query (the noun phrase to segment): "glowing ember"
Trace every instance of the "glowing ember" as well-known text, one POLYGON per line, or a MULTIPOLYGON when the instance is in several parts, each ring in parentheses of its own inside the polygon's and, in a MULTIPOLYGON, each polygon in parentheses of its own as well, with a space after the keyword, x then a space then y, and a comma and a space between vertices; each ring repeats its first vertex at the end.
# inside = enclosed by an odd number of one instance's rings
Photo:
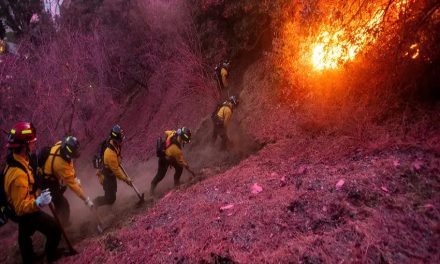
POLYGON ((419 58, 418 57, 420 53, 420 51, 417 43, 414 43, 416 44, 412 44, 409 48, 409 51, 405 52, 404 56, 409 56, 413 59, 419 58))
POLYGON ((414 52, 412 56, 411 57, 412 59, 416 59, 419 55, 420 51, 419 52, 418 44, 413 44, 410 48, 410 50, 414 52))
POLYGON ((407 9, 407 5, 408 7, 409 1, 407 0, 402 0, 397 2, 396 3, 396 8, 402 11, 403 12, 405 12, 407 9))
POLYGON ((352 32, 348 33, 343 28, 333 33, 329 33, 328 31, 324 31, 317 39, 316 43, 312 45, 312 64, 316 70, 335 69, 349 61, 353 61, 356 56, 365 46, 374 42, 377 38, 377 34, 380 30, 380 23, 382 22, 384 11, 380 10, 363 26, 356 29, 352 32))

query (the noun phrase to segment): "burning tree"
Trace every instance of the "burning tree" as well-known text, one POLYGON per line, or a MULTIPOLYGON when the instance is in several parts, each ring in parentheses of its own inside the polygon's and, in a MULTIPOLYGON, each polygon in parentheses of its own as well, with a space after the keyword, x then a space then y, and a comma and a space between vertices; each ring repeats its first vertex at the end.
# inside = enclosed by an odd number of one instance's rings
MULTIPOLYGON (((348 93, 360 95, 359 93, 368 94, 371 100, 373 93, 380 97, 386 92, 398 95, 410 88, 404 81, 410 70, 413 77, 435 78, 432 74, 426 75, 425 69, 438 66, 439 54, 435 46, 439 39, 440 15, 438 1, 385 0, 383 1, 306 1, 293 5, 293 12, 284 18, 284 23, 279 36, 275 41, 275 65, 279 70, 277 79, 281 81, 282 93, 287 99, 296 97, 313 98, 318 95, 328 97, 345 97, 348 93), (380 86, 384 91, 373 92, 380 86)), ((432 88, 419 86, 411 88, 419 91, 432 88)), ((397 97, 392 97, 398 101, 397 97)))

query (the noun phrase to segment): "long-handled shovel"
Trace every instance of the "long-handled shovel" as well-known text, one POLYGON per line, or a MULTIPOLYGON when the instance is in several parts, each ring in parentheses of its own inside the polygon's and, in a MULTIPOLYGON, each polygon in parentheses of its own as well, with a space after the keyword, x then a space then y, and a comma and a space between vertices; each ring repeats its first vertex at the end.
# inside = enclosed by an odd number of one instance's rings
MULTIPOLYGON (((145 201, 144 197, 144 193, 141 194, 134 184, 135 183, 131 182, 130 186, 133 188, 137 195, 140 201, 139 202, 141 203, 145 201)), ((128 176, 128 175, 125 170, 123 166, 122 167, 122 163, 120 166, 124 173, 128 176)))
POLYGON ((215 76, 216 74, 217 87, 219 94, 220 98, 222 96, 223 90, 221 89, 222 85, 221 86, 221 81, 218 76, 216 72, 215 76))
POLYGON ((69 256, 78 254, 78 253, 73 247, 69 239, 68 238, 64 229, 62 226, 58 216, 55 210, 53 203, 50 203, 49 206, 50 210, 52 213, 61 230, 63 236, 65 240, 68 247, 69 252, 66 254, 69 255, 69 256))
POLYGON ((145 201, 144 197, 144 193, 140 193, 139 191, 133 183, 131 183, 131 187, 133 188, 137 195, 140 200, 140 202, 144 202, 145 201))
POLYGON ((96 208, 91 208, 92 214, 94 214, 95 217, 97 222, 97 229, 100 234, 103 233, 104 229, 105 229, 102 221, 98 213, 96 208))

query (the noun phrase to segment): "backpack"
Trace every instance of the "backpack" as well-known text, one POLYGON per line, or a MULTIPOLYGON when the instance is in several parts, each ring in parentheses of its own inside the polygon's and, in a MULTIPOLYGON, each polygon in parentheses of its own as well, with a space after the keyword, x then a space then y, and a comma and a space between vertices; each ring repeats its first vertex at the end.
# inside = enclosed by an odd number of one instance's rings
POLYGON ((13 158, 12 153, 8 154, 8 155, 6 164, 1 168, 0 175, 0 185, 1 183, 0 190, 0 227, 6 224, 10 218, 14 222, 18 223, 18 217, 15 212, 14 208, 12 206, 9 202, 7 198, 6 192, 4 188, 5 176, 10 168, 15 167, 19 168, 24 171, 27 175, 28 185, 30 181, 29 176, 25 167, 20 163, 13 158))
POLYGON ((156 156, 159 157, 164 157, 165 155, 166 146, 165 141, 162 137, 159 137, 156 142, 156 156))
POLYGON ((217 104, 215 109, 213 113, 212 111, 211 118, 216 126, 223 126, 223 120, 221 120, 217 114, 222 107, 225 106, 229 107, 232 110, 230 111, 234 110, 227 104, 227 101, 225 101, 225 102, 217 104))
MULTIPOLYGON (((55 157, 59 157, 63 158, 60 153, 61 148, 60 144, 54 154, 50 154, 52 147, 47 146, 42 148, 39 153, 34 162, 31 162, 34 167, 36 163, 36 168, 32 170, 36 172, 34 173, 35 177, 35 183, 43 189, 49 188, 51 192, 56 193, 54 192, 58 192, 64 193, 67 188, 67 186, 60 184, 59 180, 54 176, 54 167, 55 157), (49 156, 53 156, 51 164, 51 174, 45 174, 44 168, 49 156)), ((32 157, 31 160, 32 161, 32 157)))
POLYGON ((180 149, 181 147, 181 145, 178 140, 178 136, 177 133, 174 133, 169 140, 159 137, 156 142, 156 153, 157 157, 165 157, 165 152, 167 148, 173 144, 177 145, 180 149))
POLYGON ((98 152, 94 155, 93 160, 93 167, 96 169, 102 169, 103 167, 103 157, 105 150, 106 149, 108 144, 107 140, 104 140, 99 146, 98 152))
POLYGON ((215 106, 215 110, 212 112, 211 117, 212 119, 217 118, 217 114, 220 109, 224 104, 225 103, 219 103, 215 106))
POLYGON ((35 180, 37 186, 41 186, 43 185, 44 177, 44 166, 50 154, 51 147, 46 146, 42 148, 38 154, 39 155, 31 155, 31 161, 30 163, 32 168, 34 172, 35 180))
POLYGON ((103 169, 104 167, 104 153, 107 148, 109 148, 114 151, 116 151, 114 147, 110 144, 108 140, 106 139, 100 144, 98 152, 94 155, 93 160, 93 167, 96 169, 103 169))
POLYGON ((218 103, 216 106, 214 111, 212 112, 211 117, 212 120, 216 126, 218 126, 222 124, 223 123, 220 119, 217 114, 223 105, 223 103, 218 103))
POLYGON ((173 144, 174 144, 179 148, 181 148, 181 144, 179 143, 178 138, 177 132, 173 134, 170 138, 165 141, 165 149, 166 149, 172 145, 173 144))

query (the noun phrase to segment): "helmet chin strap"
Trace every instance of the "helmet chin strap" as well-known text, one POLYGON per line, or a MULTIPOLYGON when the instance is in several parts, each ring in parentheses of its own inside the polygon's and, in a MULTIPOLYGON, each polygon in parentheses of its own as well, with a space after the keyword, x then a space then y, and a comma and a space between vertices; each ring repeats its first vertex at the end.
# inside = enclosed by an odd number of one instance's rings
POLYGON ((60 151, 61 156, 65 159, 70 160, 71 160, 71 157, 64 151, 60 151))
POLYGON ((24 155, 28 158, 30 158, 31 152, 30 154, 30 149, 29 144, 21 144, 20 147, 23 148, 24 146, 25 151, 24 155))
POLYGON ((114 143, 118 146, 121 146, 122 142, 122 140, 113 139, 114 143))

